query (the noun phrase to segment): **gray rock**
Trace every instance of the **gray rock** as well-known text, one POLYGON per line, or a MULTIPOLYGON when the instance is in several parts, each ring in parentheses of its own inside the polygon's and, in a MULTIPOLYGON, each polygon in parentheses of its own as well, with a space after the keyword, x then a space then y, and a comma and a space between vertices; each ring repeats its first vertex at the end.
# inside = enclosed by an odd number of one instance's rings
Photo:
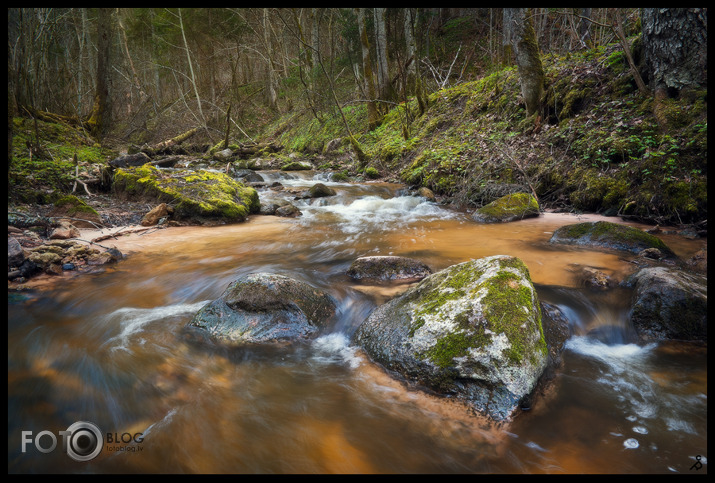
POLYGON ((297 217, 302 216, 302 212, 293 204, 288 204, 281 206, 274 211, 275 216, 288 217, 297 217))
POLYGON ((548 352, 542 329, 539 302, 526 267, 519 258, 497 255, 452 266, 429 276, 400 296, 374 310, 354 334, 354 340, 375 361, 413 383, 426 386, 438 393, 457 397, 478 411, 498 421, 510 420, 523 399, 531 393, 547 364, 548 352))
POLYGON ((673 257, 674 253, 668 248, 662 240, 646 232, 630 226, 602 221, 597 222, 587 222, 563 226, 554 231, 549 243, 576 245, 594 248, 601 248, 625 251, 637 254, 648 248, 657 248, 667 257, 673 257))
POLYGON ((356 259, 351 265, 347 271, 347 275, 352 279, 370 283, 375 282, 386 282, 390 281, 409 282, 419 281, 432 273, 432 271, 427 265, 420 261, 406 257, 394 256, 369 256, 356 259))
POLYGON ((333 189, 321 183, 317 183, 308 190, 308 194, 310 198, 316 198, 336 195, 336 191, 333 189))
POLYGON ((643 268, 628 280, 635 285, 634 301, 629 315, 632 323, 640 338, 646 340, 663 340, 670 339, 707 341, 707 279, 703 276, 668 267, 643 268))
POLYGON ((138 153, 120 156, 116 158, 109 162, 109 165, 118 168, 123 168, 135 166, 141 166, 151 161, 148 155, 142 152, 138 153))
POLYGON ((204 328, 215 339, 233 345, 252 343, 265 343, 286 342, 314 338, 336 313, 336 305, 332 297, 304 282, 297 281, 285 276, 267 273, 254 273, 242 277, 231 283, 220 297, 202 308, 193 318, 188 326, 204 328))
POLYGON ((8 241, 8 267, 17 267, 21 265, 25 259, 24 253, 20 244, 15 238, 9 236, 8 241))

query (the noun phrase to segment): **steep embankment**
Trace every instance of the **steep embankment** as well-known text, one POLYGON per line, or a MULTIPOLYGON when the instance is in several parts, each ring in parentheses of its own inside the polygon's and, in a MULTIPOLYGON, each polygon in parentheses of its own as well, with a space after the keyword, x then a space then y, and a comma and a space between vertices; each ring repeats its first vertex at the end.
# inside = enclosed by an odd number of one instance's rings
MULTIPOLYGON (((366 106, 353 104, 342 109, 370 162, 385 177, 397 177, 408 184, 426 186, 456 203, 474 207, 486 204, 507 193, 524 191, 536 193, 542 206, 631 216, 637 219, 663 223, 695 223, 707 220, 707 91, 682 92, 679 98, 665 100, 657 120, 653 113, 653 99, 640 96, 618 45, 612 45, 564 57, 550 56, 543 57, 546 76, 542 117, 527 119, 520 95, 516 67, 507 68, 480 79, 435 92, 429 96, 429 107, 421 116, 415 99, 391 109, 375 131, 366 132, 366 106)), ((291 152, 351 154, 343 123, 337 112, 326 114, 320 122, 309 114, 299 115, 293 112, 267 129, 266 137, 278 140, 291 152)))

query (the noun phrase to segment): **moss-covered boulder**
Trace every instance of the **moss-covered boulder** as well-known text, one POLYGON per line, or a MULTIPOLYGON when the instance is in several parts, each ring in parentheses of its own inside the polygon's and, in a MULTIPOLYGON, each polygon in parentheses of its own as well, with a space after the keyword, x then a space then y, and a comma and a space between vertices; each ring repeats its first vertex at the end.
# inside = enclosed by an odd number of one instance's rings
POLYGON ((587 222, 563 226, 557 229, 550 238, 550 243, 576 245, 594 248, 601 248, 631 252, 636 254, 647 248, 656 248, 668 257, 675 257, 674 253, 666 246, 664 242, 655 236, 633 227, 625 225, 602 221, 596 222, 587 222))
POLYGON ((291 161, 281 166, 281 171, 291 171, 308 170, 312 170, 313 166, 310 162, 306 161, 291 161))
POLYGON ((707 279, 701 275, 687 272, 671 267, 653 267, 643 269, 632 276, 627 282, 635 286, 634 300, 629 316, 632 323, 641 340, 663 340, 670 339, 707 341, 707 279))
POLYGON ((336 313, 336 305, 332 297, 304 282, 298 281, 285 276, 268 273, 254 273, 242 277, 231 283, 220 297, 202 308, 188 325, 206 330, 211 337, 221 342, 233 345, 286 342, 309 339, 317 335, 336 313))
POLYGON ((433 272, 425 263, 408 257, 392 256, 367 256, 356 259, 351 265, 346 273, 351 279, 368 283, 395 282, 413 282, 421 280, 433 272))
POLYGON ((539 206, 536 200, 532 195, 525 193, 514 193, 502 197, 484 206, 476 211, 472 216, 475 221, 483 223, 494 223, 515 221, 526 218, 539 216, 539 206))
POLYGON ((439 393, 459 398, 478 411, 498 421, 510 420, 522 400, 532 392, 547 363, 547 347, 542 329, 540 305, 527 268, 520 259, 503 255, 498 255, 455 265, 429 276, 397 298, 377 308, 356 331, 353 339, 375 361, 413 383, 426 386, 439 393))
POLYGON ((205 219, 218 219, 228 222, 244 221, 249 214, 258 213, 260 206, 258 195, 255 189, 247 186, 223 173, 203 170, 182 170, 162 171, 148 164, 137 168, 118 169, 114 176, 114 190, 128 195, 147 197, 173 206, 175 219, 189 219, 195 221, 201 221, 205 219))

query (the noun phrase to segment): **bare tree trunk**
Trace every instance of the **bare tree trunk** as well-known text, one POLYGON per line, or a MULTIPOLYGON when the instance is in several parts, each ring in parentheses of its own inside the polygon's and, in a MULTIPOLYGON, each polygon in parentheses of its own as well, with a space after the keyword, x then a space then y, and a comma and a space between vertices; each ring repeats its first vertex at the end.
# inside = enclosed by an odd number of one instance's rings
POLYGON ((379 123, 379 115, 376 104, 376 96, 373 78, 372 64, 370 56, 370 46, 367 31, 367 27, 364 8, 356 8, 358 16, 358 24, 360 35, 362 54, 362 61, 364 81, 366 86, 366 90, 369 98, 367 102, 368 112, 368 128, 370 131, 376 128, 379 123))
POLYGON ((277 109, 277 94, 275 88, 274 71, 272 63, 272 50, 270 32, 268 22, 268 8, 263 8, 263 28, 264 40, 266 51, 266 99, 271 109, 277 109))
POLYGON ((155 17, 154 9, 150 8, 150 23, 151 27, 150 32, 152 65, 154 89, 154 99, 156 105, 161 106, 162 100, 162 92, 160 84, 159 62, 157 46, 158 44, 158 39, 155 31, 154 22, 154 15, 155 17))
POLYGON ((392 101, 394 97, 391 86, 388 65, 387 42, 385 23, 386 8, 374 8, 375 31, 377 66, 378 89, 379 99, 387 101, 392 101))
POLYGON ((98 49, 97 56, 96 88, 93 109, 88 122, 91 131, 93 135, 101 137, 106 131, 110 123, 111 108, 110 104, 109 87, 109 71, 111 63, 111 42, 112 34, 111 15, 112 9, 100 8, 98 10, 97 32, 98 36, 97 45, 98 49))
POLYGON ((505 42, 513 46, 516 58, 521 87, 521 92, 526 105, 527 117, 540 111, 544 79, 544 73, 531 19, 527 14, 527 9, 521 8, 504 8, 504 24, 505 42))
POLYGON ((405 90, 408 95, 414 93, 415 89, 415 81, 417 60, 416 55, 416 47, 413 32, 413 27, 414 21, 412 9, 406 8, 404 12, 404 30, 406 49, 406 58, 405 62, 406 66, 406 83, 405 90))
POLYGON ((178 10, 178 16, 180 24, 180 28, 185 49, 187 57, 188 64, 190 72, 190 79, 193 87, 197 102, 199 113, 201 118, 200 123, 201 121, 203 127, 207 126, 206 118, 205 118, 202 107, 201 98, 199 94, 198 88, 191 59, 190 51, 188 45, 185 33, 181 11, 181 7, 178 10))

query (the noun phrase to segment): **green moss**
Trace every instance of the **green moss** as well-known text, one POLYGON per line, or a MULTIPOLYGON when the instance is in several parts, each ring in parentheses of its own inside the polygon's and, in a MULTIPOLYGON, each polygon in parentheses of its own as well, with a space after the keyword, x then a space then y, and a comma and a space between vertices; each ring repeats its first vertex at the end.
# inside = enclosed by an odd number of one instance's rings
POLYGON ((490 342, 491 337, 485 333, 485 327, 481 325, 475 327, 469 323, 468 314, 459 314, 455 319, 459 329, 444 336, 438 339, 435 345, 420 356, 427 358, 437 366, 442 369, 446 369, 454 365, 454 359, 468 355, 471 348, 482 347, 490 342))
MULTIPOLYGON (((527 354, 526 348, 529 342, 526 335, 533 332, 523 325, 528 325, 532 315, 531 309, 537 302, 533 293, 533 288, 522 285, 518 276, 508 271, 501 271, 495 276, 490 278, 484 287, 488 293, 482 300, 486 316, 490 323, 490 328, 493 332, 506 334, 510 344, 509 348, 505 349, 507 357, 515 364, 522 364, 525 357, 529 357, 532 361, 536 359, 534 354, 527 354), (523 311, 524 307, 529 311, 523 311)), ((540 311, 536 322, 541 335, 537 349, 545 355, 547 349, 541 325, 540 311)))
POLYGON ((54 205, 59 208, 65 208, 67 215, 73 217, 80 214, 90 214, 99 218, 99 214, 95 209, 88 205, 82 200, 73 195, 68 195, 62 197, 55 201, 54 205))
POLYGON ((673 253, 662 240, 639 229, 624 225, 602 221, 597 222, 589 222, 563 226, 555 231, 552 240, 562 243, 588 244, 610 248, 637 252, 645 248, 656 248, 669 255, 673 255, 673 253))
MULTIPOLYGON (((533 333, 533 328, 523 327, 524 324, 536 323, 541 336, 535 351, 546 354, 546 345, 541 324, 541 313, 537 307, 538 319, 532 322, 534 304, 538 303, 533 288, 520 283, 521 277, 512 271, 517 270, 530 281, 529 271, 520 259, 512 257, 498 259, 500 271, 470 288, 470 294, 474 297, 480 297, 485 323, 476 323, 469 319, 475 316, 470 310, 454 315, 455 329, 439 338, 435 345, 417 356, 423 359, 428 359, 440 368, 445 369, 454 365, 454 359, 468 355, 470 349, 483 347, 491 343, 492 337, 485 329, 497 334, 504 333, 511 344, 505 354, 512 363, 521 364, 527 358, 533 362, 540 355, 525 349, 532 343, 526 339, 528 334, 533 333)), ((425 317, 439 314, 447 302, 465 297, 470 283, 480 279, 484 273, 474 269, 472 264, 466 263, 452 267, 441 274, 436 274, 425 280, 412 295, 420 300, 419 310, 415 311, 412 325, 408 333, 411 338, 425 323, 425 317)))
POLYGON ((243 221, 248 214, 258 212, 260 206, 257 192, 252 187, 248 187, 224 174, 201 170, 197 171, 175 171, 167 175, 149 164, 134 169, 130 168, 116 170, 114 184, 116 190, 132 195, 151 197, 160 201, 174 204, 174 213, 177 218, 206 217, 222 218, 231 221, 243 221))
POLYGON ((525 193, 514 193, 500 198, 477 210, 474 216, 476 220, 487 222, 493 222, 506 221, 533 216, 538 216, 539 212, 539 207, 537 201, 532 195, 525 193))
POLYGON ((377 179, 380 175, 377 169, 373 167, 367 167, 365 170, 365 174, 368 178, 372 179, 377 179))

